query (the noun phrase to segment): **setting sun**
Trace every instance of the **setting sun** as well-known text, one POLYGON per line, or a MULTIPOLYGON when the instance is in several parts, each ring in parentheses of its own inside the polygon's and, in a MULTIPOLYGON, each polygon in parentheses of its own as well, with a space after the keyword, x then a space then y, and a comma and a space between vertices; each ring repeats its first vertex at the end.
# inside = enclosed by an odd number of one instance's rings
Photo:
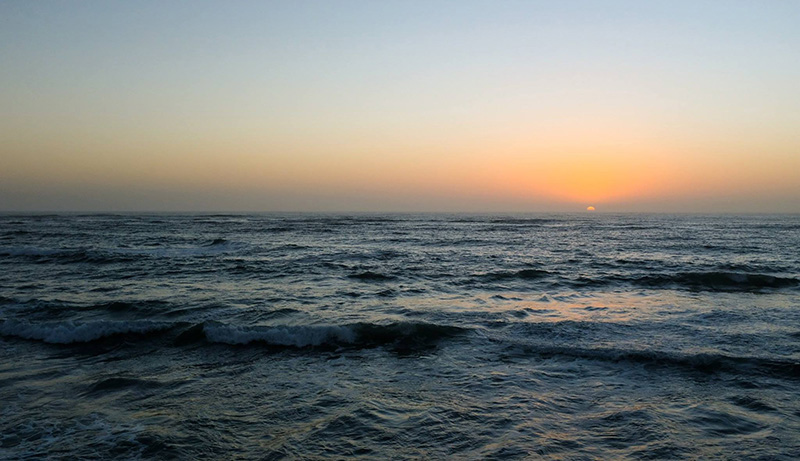
POLYGON ((595 207, 593 206, 589 206, 585 209, 588 211, 595 211, 595 207))

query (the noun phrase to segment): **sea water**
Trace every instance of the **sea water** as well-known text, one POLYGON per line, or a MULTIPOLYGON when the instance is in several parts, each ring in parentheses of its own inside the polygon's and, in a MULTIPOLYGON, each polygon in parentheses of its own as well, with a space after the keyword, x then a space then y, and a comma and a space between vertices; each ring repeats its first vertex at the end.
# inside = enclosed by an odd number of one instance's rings
POLYGON ((0 215, 0 458, 143 459, 444 459, 800 459, 800 217, 788 215, 716 216, 712 215, 586 214, 473 215, 462 214, 0 215))

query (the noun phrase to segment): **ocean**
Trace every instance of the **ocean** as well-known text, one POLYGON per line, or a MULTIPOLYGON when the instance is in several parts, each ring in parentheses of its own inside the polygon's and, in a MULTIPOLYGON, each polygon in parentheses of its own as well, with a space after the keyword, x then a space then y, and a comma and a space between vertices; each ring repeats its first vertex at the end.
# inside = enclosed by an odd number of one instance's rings
POLYGON ((800 215, 705 215, 586 213, 574 214, 206 214, 0 215, 0 459, 542 459, 565 460, 624 459, 731 459, 793 460, 800 458, 800 215))

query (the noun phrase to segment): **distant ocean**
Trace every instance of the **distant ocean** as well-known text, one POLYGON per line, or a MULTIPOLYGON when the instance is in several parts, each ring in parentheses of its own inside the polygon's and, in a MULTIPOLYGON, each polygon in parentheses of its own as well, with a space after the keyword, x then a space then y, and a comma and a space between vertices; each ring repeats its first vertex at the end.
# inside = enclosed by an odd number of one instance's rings
POLYGON ((800 215, 720 216, 585 213, 513 215, 432 214, 76 215, 0 215, 0 459, 557 459, 731 459, 791 460, 800 459, 800 215))

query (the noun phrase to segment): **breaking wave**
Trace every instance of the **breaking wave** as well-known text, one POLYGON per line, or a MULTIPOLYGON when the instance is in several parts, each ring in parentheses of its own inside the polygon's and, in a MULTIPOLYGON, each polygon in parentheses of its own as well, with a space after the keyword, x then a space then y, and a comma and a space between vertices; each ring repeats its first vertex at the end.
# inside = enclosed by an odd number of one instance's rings
POLYGON ((169 323, 144 320, 122 322, 118 321, 93 321, 81 323, 71 321, 40 323, 32 323, 11 319, 0 322, 0 336, 10 336, 56 344, 86 343, 113 336, 125 334, 144 334, 163 331, 171 328, 175 325, 169 323))

